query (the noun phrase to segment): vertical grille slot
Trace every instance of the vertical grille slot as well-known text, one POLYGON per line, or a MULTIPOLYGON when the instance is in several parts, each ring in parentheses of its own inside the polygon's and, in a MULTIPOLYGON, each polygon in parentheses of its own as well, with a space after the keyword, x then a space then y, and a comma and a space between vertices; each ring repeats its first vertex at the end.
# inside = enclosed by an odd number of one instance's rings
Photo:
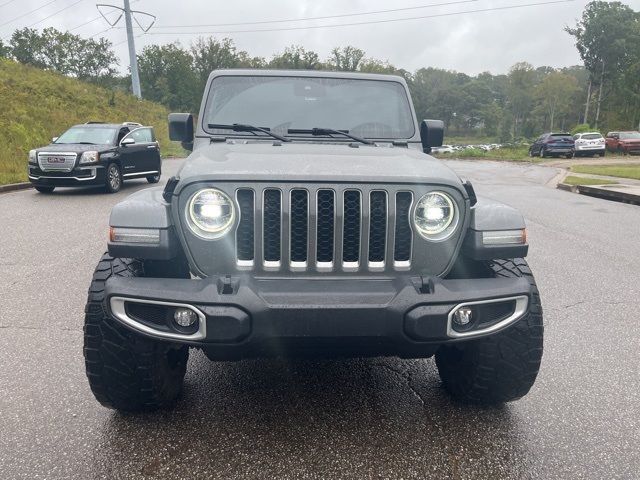
POLYGON ((360 236, 361 220, 361 196, 359 191, 355 190, 348 190, 344 192, 343 233, 343 263, 358 263, 360 256, 360 246, 361 240, 360 236))
POLYGON ((317 262, 322 263, 330 263, 333 261, 334 249, 335 209, 335 199, 333 190, 318 190, 317 197, 317 262))
POLYGON ((385 260, 385 256, 387 232, 387 194, 383 191, 373 191, 370 195, 370 216, 369 239, 369 262, 374 263, 383 263, 385 260))
POLYGON ((293 189, 291 193, 290 240, 291 244, 290 251, 292 263, 303 263, 307 262, 308 240, 308 220, 309 216, 308 199, 308 191, 300 189, 293 189))
POLYGON ((264 192, 264 207, 263 232, 264 258, 265 262, 280 262, 281 258, 281 229, 282 225, 281 210, 282 199, 280 190, 274 189, 266 189, 264 192))
POLYGON ((394 253, 394 258, 395 262, 409 262, 411 258, 412 244, 412 231, 410 221, 410 213, 413 197, 411 192, 398 192, 396 195, 396 221, 395 230, 394 253))
POLYGON ((253 190, 247 189, 242 189, 237 191, 237 197, 240 213, 240 218, 237 230, 236 241, 237 260, 241 262, 253 262, 254 258, 254 221, 255 217, 254 210, 254 194, 253 190))

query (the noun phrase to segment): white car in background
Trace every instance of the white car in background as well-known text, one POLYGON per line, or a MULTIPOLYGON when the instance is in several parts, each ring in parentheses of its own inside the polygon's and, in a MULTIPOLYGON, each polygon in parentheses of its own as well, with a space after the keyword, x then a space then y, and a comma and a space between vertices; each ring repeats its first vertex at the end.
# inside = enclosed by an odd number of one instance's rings
POLYGON ((587 132, 574 135, 575 147, 575 156, 588 156, 593 157, 594 155, 605 156, 606 146, 605 138, 598 132, 587 132))
POLYGON ((450 145, 442 145, 441 147, 437 147, 432 149, 432 153, 446 154, 450 154, 455 152, 455 149, 450 145))

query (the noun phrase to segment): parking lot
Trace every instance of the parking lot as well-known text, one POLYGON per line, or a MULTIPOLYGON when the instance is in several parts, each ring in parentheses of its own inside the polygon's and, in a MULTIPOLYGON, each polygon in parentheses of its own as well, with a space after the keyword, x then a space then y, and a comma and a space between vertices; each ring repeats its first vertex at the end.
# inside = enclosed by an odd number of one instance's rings
MULTIPOLYGON (((500 408, 485 409, 456 404, 443 392, 433 360, 366 359, 344 360, 280 360, 211 363, 200 353, 191 355, 183 397, 174 412, 126 416, 103 408, 94 400, 86 381, 82 351, 83 308, 92 271, 105 247, 110 206, 147 184, 144 180, 126 183, 120 193, 110 196, 95 190, 58 189, 50 196, 30 190, 0 194, 0 479, 123 478, 328 478, 633 479, 640 473, 640 327, 638 323, 640 207, 571 194, 546 186, 558 174, 554 168, 503 163, 450 161, 449 165, 474 182, 477 192, 518 208, 526 216, 531 246, 529 260, 540 287, 545 314, 545 353, 539 379, 528 397, 500 408)), ((181 160, 165 160, 163 181, 177 171, 181 160)))

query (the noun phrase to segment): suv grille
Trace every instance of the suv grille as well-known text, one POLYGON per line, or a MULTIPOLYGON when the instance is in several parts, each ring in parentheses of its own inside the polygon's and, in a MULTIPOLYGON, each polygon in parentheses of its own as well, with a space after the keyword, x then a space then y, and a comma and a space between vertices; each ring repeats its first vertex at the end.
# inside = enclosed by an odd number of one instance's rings
POLYGON ((48 153, 46 152, 38 153, 38 163, 41 170, 45 172, 52 171, 69 172, 74 168, 77 157, 77 153, 69 152, 60 153, 52 152, 48 153))
POLYGON ((285 270, 298 271, 307 270, 326 271, 382 271, 390 265, 400 269, 411 268, 413 235, 410 218, 414 195, 412 191, 345 188, 323 188, 297 188, 281 189, 268 187, 264 189, 239 188, 236 195, 240 211, 240 218, 236 234, 236 256, 238 266, 249 267, 257 266, 266 270, 285 270))

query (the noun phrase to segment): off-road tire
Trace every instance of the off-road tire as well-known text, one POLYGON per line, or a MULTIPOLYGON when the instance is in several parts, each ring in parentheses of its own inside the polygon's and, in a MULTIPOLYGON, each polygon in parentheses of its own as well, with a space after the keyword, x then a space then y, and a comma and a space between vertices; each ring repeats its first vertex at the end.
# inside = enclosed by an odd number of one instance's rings
POLYGON ((84 339, 84 352, 86 372, 92 392, 97 400, 105 407, 123 411, 149 411, 174 406, 181 392, 189 354, 188 347, 167 342, 148 339, 126 328, 111 318, 106 309, 104 295, 106 282, 111 276, 130 277, 145 276, 145 265, 139 260, 114 258, 105 253, 96 268, 89 290, 85 312, 84 339))
POLYGON ((39 191, 37 192, 48 194, 53 192, 55 188, 54 186, 34 186, 35 190, 39 191))
POLYGON ((487 264, 495 277, 523 277, 528 279, 532 287, 532 296, 527 314, 513 325, 498 333, 475 340, 442 346, 436 354, 436 364, 445 389, 455 398, 466 403, 485 405, 493 405, 516 400, 527 394, 534 383, 538 373, 543 351, 543 321, 542 308, 539 293, 532 273, 524 259, 494 260, 487 264))

